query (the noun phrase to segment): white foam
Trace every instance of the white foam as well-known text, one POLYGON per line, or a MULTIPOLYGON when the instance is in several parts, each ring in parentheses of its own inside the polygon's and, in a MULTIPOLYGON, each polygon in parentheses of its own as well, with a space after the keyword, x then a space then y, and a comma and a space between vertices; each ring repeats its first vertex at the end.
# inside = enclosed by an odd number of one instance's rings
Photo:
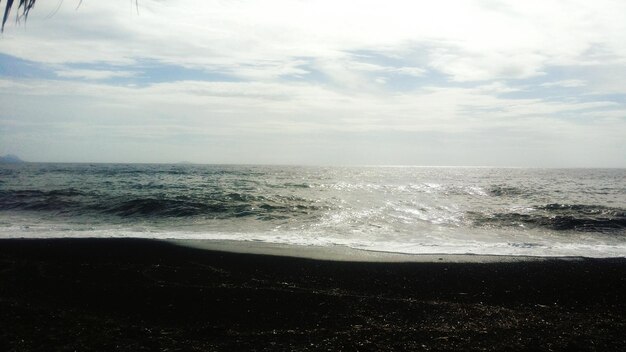
POLYGON ((483 233, 465 237, 458 233, 454 236, 447 232, 416 237, 412 239, 400 236, 390 236, 386 241, 378 237, 361 233, 350 235, 329 234, 327 233, 270 231, 266 232, 205 232, 197 230, 184 230, 125 227, 106 228, 94 226, 84 226, 37 224, 29 226, 0 226, 0 238, 139 238, 169 240, 192 240, 256 242, 285 246, 311 246, 322 247, 343 246, 360 250, 405 254, 449 254, 460 255, 464 254, 485 255, 556 257, 590 257, 595 258, 626 257, 626 243, 606 238, 569 239, 563 238, 556 239, 538 236, 529 236, 525 233, 523 238, 516 238, 509 233, 508 236, 483 233))

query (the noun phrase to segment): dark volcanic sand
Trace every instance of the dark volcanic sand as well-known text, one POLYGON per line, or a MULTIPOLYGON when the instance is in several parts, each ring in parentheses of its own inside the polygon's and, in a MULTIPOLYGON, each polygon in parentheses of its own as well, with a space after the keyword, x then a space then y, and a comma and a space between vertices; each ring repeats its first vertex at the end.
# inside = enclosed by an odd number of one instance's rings
POLYGON ((168 351, 309 350, 313 351, 450 350, 586 350, 609 351, 626 350, 626 260, 554 260, 537 262, 487 263, 374 263, 329 262, 304 259, 218 252, 179 247, 158 241, 126 239, 64 239, 60 240, 0 240, 0 351, 168 351))

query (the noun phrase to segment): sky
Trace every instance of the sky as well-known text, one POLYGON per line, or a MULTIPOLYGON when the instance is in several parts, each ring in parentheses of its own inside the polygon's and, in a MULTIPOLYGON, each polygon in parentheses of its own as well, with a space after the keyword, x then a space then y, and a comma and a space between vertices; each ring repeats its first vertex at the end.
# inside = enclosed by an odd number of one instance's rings
POLYGON ((96 1, 39 1, 26 22, 10 19, 0 40, 0 154, 15 154, 26 160, 49 162, 188 162, 205 163, 333 165, 430 165, 553 167, 626 167, 626 2, 619 0, 462 1, 192 0, 138 0, 138 7, 130 0, 96 1))

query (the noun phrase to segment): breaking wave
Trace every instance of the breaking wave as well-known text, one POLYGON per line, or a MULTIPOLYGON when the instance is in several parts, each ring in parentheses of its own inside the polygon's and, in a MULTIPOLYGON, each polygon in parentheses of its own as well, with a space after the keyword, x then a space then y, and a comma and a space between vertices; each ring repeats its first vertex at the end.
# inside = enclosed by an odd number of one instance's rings
POLYGON ((626 171, 618 169, 553 169, 320 167, 205 165, 29 164, 14 166, 0 166, 0 237, 83 237, 88 236, 215 239, 313 245, 339 244, 356 248, 412 253, 480 253, 484 254, 626 256, 626 171))
POLYGON ((618 208, 613 208, 604 206, 575 204, 549 204, 542 206, 532 207, 528 211, 523 213, 518 212, 485 214, 472 212, 470 214, 476 226, 529 227, 538 227, 561 231, 569 230, 573 231, 611 233, 614 232, 623 232, 626 228, 626 210, 618 208))
POLYGON ((162 195, 152 195, 135 197, 123 196, 108 196, 95 192, 83 192, 73 189, 61 189, 48 191, 32 190, 0 191, 0 210, 48 212, 53 214, 78 215, 111 215, 123 218, 135 218, 204 217, 220 219, 228 218, 253 217, 263 220, 284 219, 300 216, 309 216, 326 208, 303 198, 294 196, 262 196, 231 192, 214 192, 209 194, 191 195, 180 194, 170 198, 162 195))

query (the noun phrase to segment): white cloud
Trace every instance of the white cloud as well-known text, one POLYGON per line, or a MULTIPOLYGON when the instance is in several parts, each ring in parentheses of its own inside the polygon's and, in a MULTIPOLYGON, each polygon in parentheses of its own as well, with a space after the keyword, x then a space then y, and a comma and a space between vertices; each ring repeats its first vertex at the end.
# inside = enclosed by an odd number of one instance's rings
POLYGON ((541 130, 551 127, 549 123, 538 126, 531 119, 541 119, 545 121, 568 121, 567 116, 593 114, 597 122, 603 115, 597 109, 607 110, 606 116, 614 119, 616 111, 623 111, 622 105, 609 101, 580 102, 582 101, 556 102, 533 99, 498 98, 483 88, 428 88, 418 91, 402 94, 374 92, 357 94, 347 93, 319 86, 300 83, 203 82, 185 81, 155 84, 145 87, 125 87, 83 83, 33 80, 17 83, 0 79, 0 93, 5 97, 24 96, 27 101, 38 100, 38 107, 17 103, 5 113, 17 115, 26 120, 39 118, 33 109, 39 110, 43 104, 52 104, 59 99, 70 98, 65 104, 66 109, 76 108, 82 114, 94 110, 88 115, 101 122, 109 121, 112 110, 116 116, 140 116, 155 125, 176 121, 197 131, 208 130, 228 130, 254 133, 270 130, 281 133, 321 131, 437 131, 443 133, 456 133, 510 126, 541 130))
POLYGON ((293 0, 237 1, 205 0, 141 0, 138 16, 127 1, 94 1, 85 1, 77 11, 67 2, 52 18, 45 18, 58 3, 39 1, 24 27, 8 27, 0 41, 0 53, 40 63, 68 81, 15 78, 0 79, 0 119, 2 143, 63 143, 70 136, 88 136, 117 151, 126 139, 148 140, 173 148, 192 139, 201 150, 223 145, 222 151, 234 158, 245 154, 244 146, 278 156, 289 150, 322 161, 324 157, 312 147, 319 138, 326 138, 323 150, 342 151, 349 141, 365 134, 373 138, 357 143, 365 156, 385 149, 391 155, 417 154, 422 156, 437 153, 425 140, 399 138, 406 135, 441 136, 446 150, 504 155, 502 150, 526 147, 539 161, 544 147, 562 143, 558 150, 589 148, 590 161, 604 153, 623 163, 626 110, 623 101, 607 95, 625 93, 626 65, 626 2, 609 0, 449 1, 428 2, 367 0, 355 2, 293 0), (150 83, 150 77, 140 72, 147 61, 156 74, 169 68, 190 68, 207 74, 196 78, 190 73, 161 83, 150 83), (114 86, 103 83, 108 78, 142 78, 139 85, 114 86), (236 82, 202 81, 214 73, 240 80, 236 82), (374 139, 390 147, 367 147, 374 139), (309 150, 297 149, 308 137, 309 150), (473 149, 480 142, 492 149, 473 149))
POLYGON ((586 82, 582 80, 576 79, 573 79, 569 80, 565 80, 550 82, 542 83, 541 86, 548 87, 556 87, 571 88, 575 88, 582 87, 586 86, 586 82))
POLYGON ((416 67, 400 67, 386 66, 375 64, 356 61, 348 61, 344 63, 344 69, 349 70, 353 70, 374 73, 394 73, 405 74, 410 76, 417 77, 423 76, 426 72, 426 70, 422 68, 416 67))
MULTIPOLYGON (((4 36, 1 52, 36 61, 50 63, 87 62, 131 63, 138 59, 149 58, 168 63, 209 69, 228 68, 247 77, 274 77, 282 73, 263 74, 265 70, 292 73, 294 60, 305 57, 323 60, 346 59, 346 52, 369 50, 401 53, 419 46, 427 51, 428 66, 441 71, 457 81, 468 81, 510 78, 526 78, 542 74, 547 66, 565 65, 624 63, 626 56, 626 3, 618 1, 489 1, 443 1, 424 3, 409 1, 361 1, 357 4, 324 0, 317 1, 281 0, 225 2, 221 1, 187 0, 155 1, 146 0, 141 2, 139 15, 134 14, 124 1, 86 1, 77 12, 67 3, 54 17, 43 19, 57 3, 45 2, 38 4, 24 28, 8 28, 4 36), (602 48, 602 63, 597 61, 597 48, 602 48)), ((403 69, 405 73, 420 74, 424 63, 419 62, 408 66, 420 69, 403 69)), ((294 74, 302 74, 296 68, 294 74)))
POLYGON ((99 70, 75 69, 61 69, 55 71, 56 75, 60 77, 67 78, 81 78, 89 80, 100 80, 114 78, 132 77, 137 75, 139 73, 132 71, 121 71, 99 70))

